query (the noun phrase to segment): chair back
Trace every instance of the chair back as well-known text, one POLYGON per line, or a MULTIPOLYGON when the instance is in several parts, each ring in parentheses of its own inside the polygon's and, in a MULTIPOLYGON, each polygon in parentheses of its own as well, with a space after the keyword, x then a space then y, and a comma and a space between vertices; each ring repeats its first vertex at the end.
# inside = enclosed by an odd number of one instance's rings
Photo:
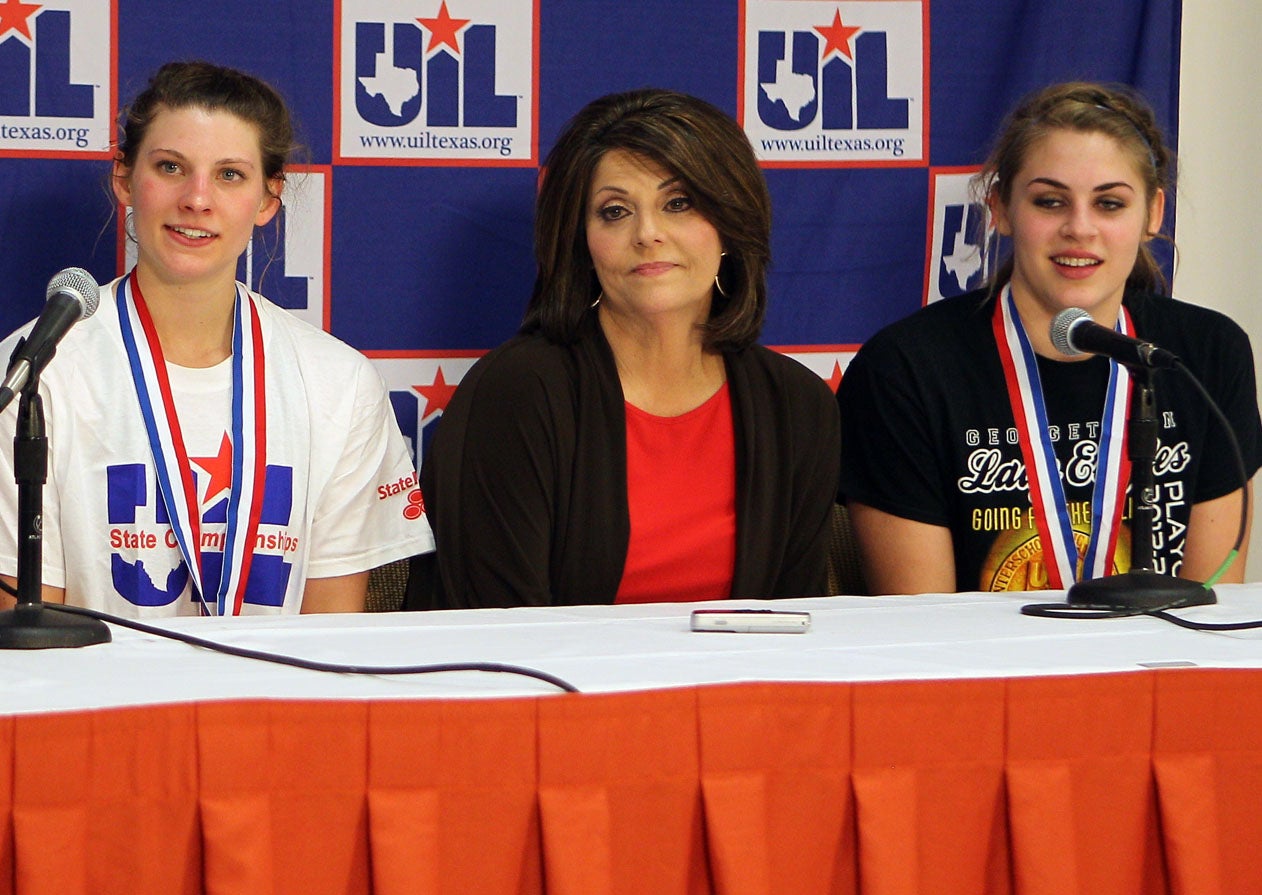
POLYGON ((847 508, 841 504, 834 504, 831 520, 831 528, 828 558, 828 582, 830 595, 867 595, 868 591, 863 572, 861 555, 847 508))
POLYGON ((409 560, 405 558, 391 562, 376 568, 370 572, 365 610, 370 612, 397 611, 401 609, 408 580, 409 568, 409 560))

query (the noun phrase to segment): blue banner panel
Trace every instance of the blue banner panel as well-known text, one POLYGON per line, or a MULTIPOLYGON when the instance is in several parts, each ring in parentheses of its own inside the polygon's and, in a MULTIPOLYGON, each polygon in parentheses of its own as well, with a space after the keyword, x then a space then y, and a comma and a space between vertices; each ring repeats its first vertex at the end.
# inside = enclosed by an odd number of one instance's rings
POLYGON ((969 222, 979 214, 967 187, 1005 113, 1023 94, 1053 81, 1080 78, 1133 83, 1148 96, 1173 143, 1177 126, 1180 8, 1178 0, 1101 0, 1095 3, 1015 3, 1005 0, 691 0, 685 6, 673 0, 274 0, 223 0, 210 8, 183 0, 53 0, 8 4, 0 23, 0 270, 7 292, 0 304, 0 331, 8 332, 39 312, 48 278, 64 266, 84 266, 104 283, 124 270, 132 257, 108 185, 116 115, 163 61, 199 58, 243 68, 272 82, 292 105, 303 147, 276 221, 256 238, 240 275, 279 303, 376 358, 418 443, 472 358, 510 336, 518 324, 533 282, 532 203, 540 166, 563 123, 590 98, 646 85, 673 88, 705 97, 740 120, 763 163, 774 200, 773 259, 765 343, 791 347, 835 381, 849 353, 877 329, 933 299, 975 286, 983 276, 969 222))

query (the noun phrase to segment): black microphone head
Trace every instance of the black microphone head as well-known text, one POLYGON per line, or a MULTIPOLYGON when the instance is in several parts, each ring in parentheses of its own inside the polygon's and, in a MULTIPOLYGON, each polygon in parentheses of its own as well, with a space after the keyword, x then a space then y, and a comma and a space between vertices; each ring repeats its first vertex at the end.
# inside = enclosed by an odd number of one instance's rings
POLYGON ((1091 315, 1086 310, 1079 308, 1068 308, 1059 312, 1054 318, 1050 327, 1050 339, 1054 347, 1061 353, 1068 356, 1078 356, 1084 353, 1076 348, 1072 341, 1071 330, 1083 320, 1091 321, 1091 315))
POLYGON ((97 309, 100 298, 100 287, 90 273, 80 268, 72 267, 63 270, 54 275, 48 284, 46 292, 46 302, 59 293, 64 293, 73 297, 81 308, 80 319, 88 319, 97 309))

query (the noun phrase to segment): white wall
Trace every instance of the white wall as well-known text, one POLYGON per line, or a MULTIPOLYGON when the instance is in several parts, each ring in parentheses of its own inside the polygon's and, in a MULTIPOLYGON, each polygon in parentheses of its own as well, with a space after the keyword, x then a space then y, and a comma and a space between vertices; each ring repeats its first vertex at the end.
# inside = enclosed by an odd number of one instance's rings
MULTIPOLYGON (((1262 80, 1262 4, 1229 0, 1183 0, 1179 144, 1180 152, 1176 234, 1179 256, 1173 287, 1177 297, 1222 310, 1242 325, 1253 340, 1256 368, 1262 371, 1262 301, 1258 300, 1262 279, 1256 247, 1262 233, 1262 100, 1257 92, 1262 80)), ((1247 577, 1250 581, 1262 580, 1262 517, 1255 513, 1247 577)), ((1257 494, 1262 498, 1262 479, 1257 494)))

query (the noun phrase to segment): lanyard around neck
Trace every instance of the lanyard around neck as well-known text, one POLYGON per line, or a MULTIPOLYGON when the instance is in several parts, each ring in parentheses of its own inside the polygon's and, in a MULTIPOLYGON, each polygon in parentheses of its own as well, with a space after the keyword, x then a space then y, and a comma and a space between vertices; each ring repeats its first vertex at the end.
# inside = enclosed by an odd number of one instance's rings
MULTIPOLYGON (((1025 466, 1029 491, 1051 588, 1062 590, 1078 579, 1079 554, 1059 466, 1054 450, 1037 361, 1008 286, 1004 287, 997 301, 992 323, 1025 466)), ((1082 558, 1082 578, 1101 578, 1111 572, 1131 468, 1126 455, 1126 420, 1132 384, 1129 370, 1112 360, 1097 447, 1091 507, 1091 529, 1082 558)), ((1119 313, 1117 329, 1128 336, 1134 330, 1125 307, 1119 313)))
MULTIPOLYGON (((214 598, 214 615, 240 614, 245 594, 263 503, 266 463, 266 410, 263 342, 258 312, 249 293, 238 283, 236 289, 232 346, 232 476, 223 546, 223 562, 214 598)), ((157 474, 158 488, 179 548, 193 581, 194 596, 209 613, 203 574, 200 501, 179 422, 160 341, 134 272, 117 289, 117 307, 122 335, 157 474)))

